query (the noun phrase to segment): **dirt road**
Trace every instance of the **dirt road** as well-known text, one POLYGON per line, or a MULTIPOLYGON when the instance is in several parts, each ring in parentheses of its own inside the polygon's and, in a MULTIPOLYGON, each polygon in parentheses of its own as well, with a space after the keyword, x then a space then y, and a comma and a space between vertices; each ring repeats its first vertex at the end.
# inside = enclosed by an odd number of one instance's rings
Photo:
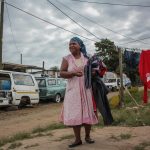
MULTIPOLYGON (((41 104, 32 108, 27 108, 19 110, 9 111, 0 111, 0 139, 6 137, 11 136, 17 133, 22 132, 29 132, 38 127, 43 127, 54 123, 58 123, 59 115, 61 111, 62 103, 57 104, 55 103, 50 103, 46 104, 41 104)), ((89 145, 84 142, 84 131, 82 137, 83 141, 83 145, 74 149, 81 150, 86 150, 84 149, 91 150, 133 150, 136 146, 140 146, 140 143, 144 142, 148 145, 150 145, 150 127, 139 127, 135 128, 125 127, 112 127, 96 128, 92 131, 92 135, 96 141, 96 144, 89 145)), ((49 136, 41 136, 26 140, 20 141, 21 145, 22 146, 14 148, 17 150, 23 150, 27 149, 32 150, 50 150, 48 149, 55 150, 64 150, 68 149, 67 146, 69 144, 73 141, 73 134, 71 128, 66 128, 68 129, 54 130, 50 132, 49 136)), ((110 97, 117 94, 117 92, 109 93, 108 97, 110 97)), ((6 144, 2 149, 7 150, 10 144, 6 144)), ((146 146, 145 150, 150 150, 150 146, 146 146)))
POLYGON ((62 103, 58 104, 53 103, 49 103, 47 104, 43 104, 38 106, 34 106, 34 108, 27 108, 19 110, 9 111, 0 111, 0 138, 3 137, 11 136, 12 135, 19 132, 27 132, 37 127, 42 127, 58 121, 59 113, 60 115, 61 107, 62 103))
MULTIPOLYGON (((3 137, 11 136, 12 135, 19 132, 27 132, 37 127, 41 127, 46 126, 53 123, 57 122, 58 124, 59 119, 59 115, 61 111, 62 103, 57 104, 55 103, 48 103, 46 104, 39 104, 38 106, 34 106, 34 108, 28 108, 19 110, 7 111, 0 111, 0 138, 3 137)), ((117 92, 114 92, 107 95, 110 97, 117 94, 117 92)))

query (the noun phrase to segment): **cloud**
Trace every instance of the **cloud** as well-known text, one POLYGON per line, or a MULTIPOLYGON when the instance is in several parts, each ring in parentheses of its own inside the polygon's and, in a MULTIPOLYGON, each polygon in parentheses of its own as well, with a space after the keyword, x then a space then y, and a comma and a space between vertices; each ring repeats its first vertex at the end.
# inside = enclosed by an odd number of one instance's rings
MULTIPOLYGON (((49 24, 22 12, 8 5, 9 16, 11 21, 11 25, 16 45, 16 47, 14 43, 11 30, 6 7, 5 5, 4 20, 3 47, 3 62, 20 63, 20 55, 22 52, 23 58, 23 64, 42 66, 42 62, 45 61, 45 66, 47 69, 53 66, 60 66, 61 62, 63 56, 69 54, 68 43, 71 37, 76 36, 69 32, 63 30, 53 25, 54 24, 63 28, 71 31, 86 37, 92 40, 99 41, 98 39, 80 27, 68 18, 57 9, 45 0, 7 0, 7 2, 12 4, 37 16, 46 20, 53 24, 49 24)), ((113 41, 118 45, 131 41, 131 39, 120 35, 120 34, 125 35, 132 38, 139 39, 149 37, 150 33, 150 29, 149 8, 129 7, 114 6, 83 3, 69 0, 62 0, 52 1, 55 5, 85 28, 100 38, 107 38, 113 41), (64 6, 60 4, 62 3, 80 14, 96 22, 96 24, 91 22, 68 9, 64 6), (106 29, 107 28, 119 33, 119 34, 114 33, 106 29)), ((149 48, 150 39, 148 39, 143 41, 149 44, 143 44, 139 42, 130 43, 122 46, 128 47, 149 48)), ((95 51, 94 42, 81 37, 86 45, 88 53, 93 54, 95 51)), ((132 0, 132 2, 129 0, 122 0, 120 3, 133 4, 150 5, 149 0, 132 0)), ((108 0, 107 2, 113 2, 108 0)), ((112 1, 115 3, 118 1, 112 1)))

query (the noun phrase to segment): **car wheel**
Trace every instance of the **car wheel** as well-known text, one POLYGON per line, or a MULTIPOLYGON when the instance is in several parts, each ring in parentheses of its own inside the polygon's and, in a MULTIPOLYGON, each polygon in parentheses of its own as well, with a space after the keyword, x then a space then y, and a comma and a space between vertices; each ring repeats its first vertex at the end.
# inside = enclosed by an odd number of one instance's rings
POLYGON ((56 104, 57 103, 61 102, 61 98, 60 94, 56 94, 55 99, 56 104))

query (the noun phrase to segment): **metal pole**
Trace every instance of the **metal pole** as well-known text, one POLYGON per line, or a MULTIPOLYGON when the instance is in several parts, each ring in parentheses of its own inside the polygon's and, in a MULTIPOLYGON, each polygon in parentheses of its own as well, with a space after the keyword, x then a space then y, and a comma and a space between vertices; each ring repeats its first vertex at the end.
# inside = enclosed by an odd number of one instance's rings
POLYGON ((44 67, 45 63, 43 60, 43 68, 42 73, 44 76, 44 69, 45 71, 44 67))
POLYGON ((22 52, 21 54, 21 65, 22 63, 22 52))
POLYGON ((122 58, 122 52, 121 48, 118 48, 119 52, 119 61, 120 75, 120 91, 119 89, 120 97, 120 107, 124 107, 124 95, 123 82, 123 71, 122 58))
POLYGON ((4 69, 3 68, 2 61, 2 51, 3 37, 3 23, 4 9, 4 2, 5 1, 1 0, 1 12, 0 25, 0 70, 4 69))

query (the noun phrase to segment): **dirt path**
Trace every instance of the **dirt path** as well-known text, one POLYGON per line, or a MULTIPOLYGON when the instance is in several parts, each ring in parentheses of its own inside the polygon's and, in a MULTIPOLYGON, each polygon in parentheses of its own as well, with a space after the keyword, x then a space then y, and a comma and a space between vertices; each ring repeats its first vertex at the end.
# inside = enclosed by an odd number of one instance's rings
POLYGON ((0 138, 3 137, 11 136, 12 135, 19 132, 27 132, 37 127, 42 127, 53 123, 58 121, 62 103, 58 104, 53 103, 49 103, 49 104, 40 105, 38 106, 34 106, 34 108, 28 108, 20 110, 9 111, 5 112, 6 111, 0 111, 0 138))
MULTIPOLYGON (((12 135, 19 132, 29 132, 33 129, 37 127, 41 127, 57 122, 58 124, 59 119, 59 115, 61 111, 62 103, 57 104, 55 103, 49 103, 45 104, 41 104, 37 106, 34 106, 34 108, 28 108, 19 110, 9 111, 0 111, 0 138, 3 137, 11 136, 12 135)), ((114 92, 107 95, 110 97, 118 93, 116 92, 114 92)))
MULTIPOLYGON (((92 136, 95 140, 95 144, 90 144, 85 143, 84 139, 84 135, 83 128, 82 129, 82 137, 83 143, 81 146, 71 149, 82 150, 136 150, 135 147, 139 147, 141 143, 145 143, 142 145, 148 145, 144 147, 146 148, 140 150, 150 150, 150 126, 146 126, 144 127, 137 127, 133 128, 127 127, 113 127, 95 128, 92 132, 92 136)), ((44 136, 38 137, 31 139, 26 140, 18 141, 18 143, 21 143, 19 147, 15 148, 15 150, 27 150, 25 149, 32 150, 68 150, 68 144, 69 144, 74 140, 72 136, 72 129, 68 128, 69 129, 64 129, 52 131, 49 136, 44 136)), ((3 147, 3 150, 7 150, 10 145, 11 144, 8 144, 3 147)))
MULTIPOLYGON (((38 127, 43 127, 54 123, 58 123, 58 119, 61 109, 62 103, 58 104, 52 103, 42 104, 33 108, 28 108, 20 110, 10 111, 0 111, 0 139, 6 137, 11 136, 17 133, 22 132, 29 132, 38 127)), ((84 142, 84 132, 82 128, 82 133, 83 145, 74 149, 81 150, 134 150, 134 146, 139 146, 140 143, 144 142, 148 145, 150 145, 150 126, 146 127, 138 127, 134 128, 126 127, 112 127, 96 128, 92 131, 92 135, 97 143, 89 145, 84 142), (127 135, 128 139, 124 139, 127 135)), ((22 144, 15 150, 23 150, 27 149, 32 150, 50 150, 48 149, 55 150, 66 150, 68 149, 67 145, 73 141, 73 133, 71 127, 66 129, 56 130, 51 131, 48 136, 41 136, 34 138, 20 141, 16 141, 22 144)), ((117 92, 113 92, 108 95, 109 98, 117 94, 117 92)), ((1 148, 7 150, 10 144, 8 144, 1 148)), ((146 146, 145 150, 150 150, 150 147, 146 146)))

